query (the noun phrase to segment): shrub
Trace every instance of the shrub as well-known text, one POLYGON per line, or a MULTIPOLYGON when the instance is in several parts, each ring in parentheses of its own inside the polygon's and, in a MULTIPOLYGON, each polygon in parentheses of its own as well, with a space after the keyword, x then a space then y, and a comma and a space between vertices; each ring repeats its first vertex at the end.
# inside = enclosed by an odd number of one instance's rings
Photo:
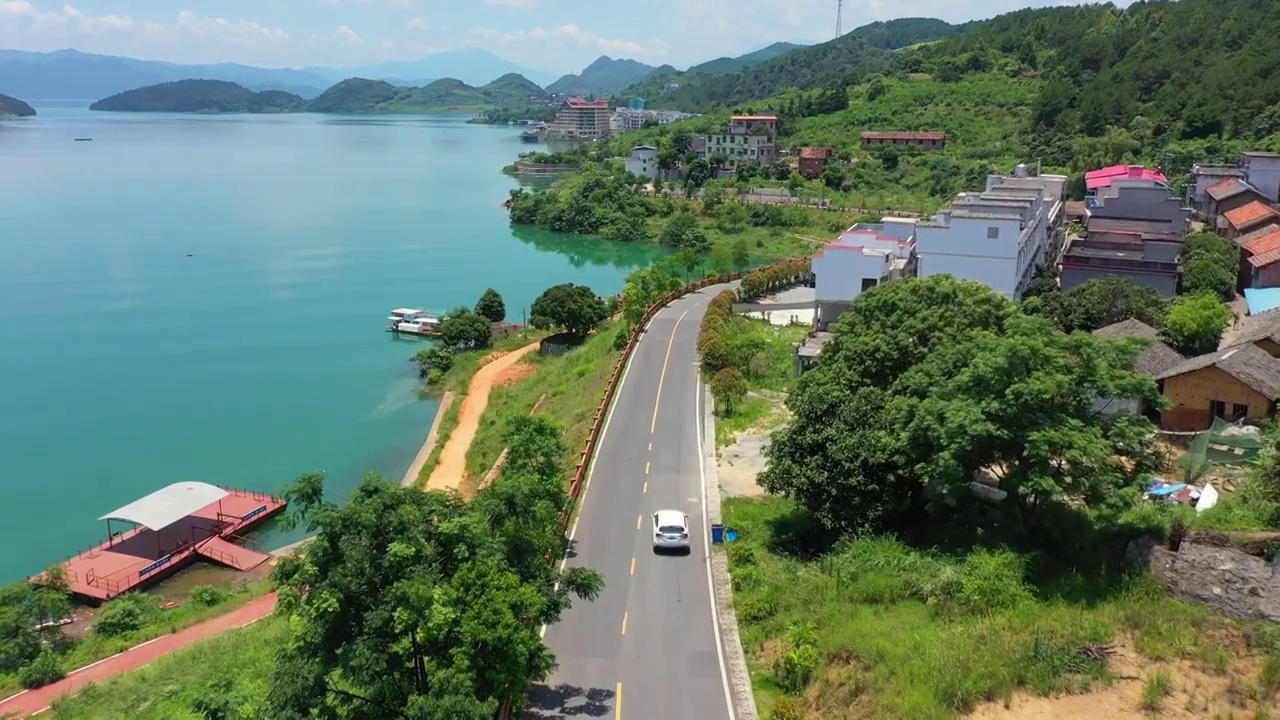
POLYGON ((103 607, 93 627, 94 632, 100 635, 111 637, 121 636, 139 630, 159 613, 158 600, 153 596, 142 593, 133 593, 107 603, 103 607))
POLYGON ((65 673, 62 668, 60 660, 56 654, 47 649, 29 663, 19 670, 19 680, 23 687, 29 689, 40 687, 53 683, 65 677, 65 673))
POLYGON ((199 585, 192 589, 190 596, 191 601, 198 605, 209 607, 216 605, 224 601, 229 597, 229 593, 225 589, 219 588, 209 585, 199 585))
POLYGON ((804 716, 803 708, 798 700, 792 697, 783 696, 775 699, 772 705, 768 716, 770 720, 803 720, 804 716))

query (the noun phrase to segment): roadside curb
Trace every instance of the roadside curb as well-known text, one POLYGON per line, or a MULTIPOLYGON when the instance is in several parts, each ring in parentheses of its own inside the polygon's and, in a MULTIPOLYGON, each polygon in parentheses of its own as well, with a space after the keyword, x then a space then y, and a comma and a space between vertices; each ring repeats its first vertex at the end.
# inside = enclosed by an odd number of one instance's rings
POLYGON ((403 488, 416 484, 420 473, 438 443, 438 431, 444 417, 450 408, 455 398, 454 391, 446 391, 441 397, 438 408, 424 442, 401 481, 403 488))
MULTIPOLYGON (((727 555, 723 545, 713 545, 710 550, 714 594, 725 656, 726 668, 733 694, 734 709, 737 720, 757 720, 758 715, 732 597, 732 587, 727 555)), ((704 385, 703 419, 704 433, 704 454, 701 459, 708 485, 706 514, 710 523, 722 523, 720 487, 718 481, 715 435, 714 402, 709 387, 704 385)))

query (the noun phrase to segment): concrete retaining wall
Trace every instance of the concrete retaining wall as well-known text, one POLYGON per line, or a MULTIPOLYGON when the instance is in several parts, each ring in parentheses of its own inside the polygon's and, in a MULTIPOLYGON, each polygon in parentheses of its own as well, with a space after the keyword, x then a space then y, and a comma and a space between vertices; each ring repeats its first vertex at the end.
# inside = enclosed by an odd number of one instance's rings
POLYGON ((1280 622, 1280 580, 1274 563, 1233 548, 1212 546, 1188 540, 1183 542, 1175 552, 1147 537, 1131 542, 1126 552, 1126 559, 1132 567, 1147 571, 1159 579, 1172 595, 1207 606, 1220 613, 1240 619, 1280 622))

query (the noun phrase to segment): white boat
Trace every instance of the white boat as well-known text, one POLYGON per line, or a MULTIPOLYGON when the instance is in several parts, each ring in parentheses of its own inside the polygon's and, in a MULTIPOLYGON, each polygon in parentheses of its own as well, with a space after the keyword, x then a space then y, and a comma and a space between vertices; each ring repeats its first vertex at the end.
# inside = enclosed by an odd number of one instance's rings
POLYGON ((423 310, 408 308, 401 308, 390 311, 388 330, 392 331, 420 335, 430 335, 439 334, 440 320, 423 310))

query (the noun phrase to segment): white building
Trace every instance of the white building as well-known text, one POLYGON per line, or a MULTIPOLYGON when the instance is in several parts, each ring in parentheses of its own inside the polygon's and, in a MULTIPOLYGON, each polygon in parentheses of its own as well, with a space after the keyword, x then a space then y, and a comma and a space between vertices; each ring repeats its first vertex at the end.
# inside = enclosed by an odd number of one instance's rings
POLYGON ((853 300, 863 292, 889 281, 914 274, 914 259, 916 220, 885 217, 881 223, 854 225, 825 247, 823 251, 813 257, 812 266, 815 282, 815 320, 819 330, 823 330, 850 306, 853 300))
POLYGON ((665 126, 677 121, 698 117, 693 114, 670 110, 639 109, 627 107, 617 107, 611 118, 611 126, 615 127, 616 131, 635 130, 642 129, 646 123, 653 122, 660 126, 665 126))
POLYGON ((657 163, 658 150, 651 146, 637 146, 631 150, 629 157, 625 160, 625 167, 627 171, 636 175, 652 179, 656 177, 658 172, 657 163))

